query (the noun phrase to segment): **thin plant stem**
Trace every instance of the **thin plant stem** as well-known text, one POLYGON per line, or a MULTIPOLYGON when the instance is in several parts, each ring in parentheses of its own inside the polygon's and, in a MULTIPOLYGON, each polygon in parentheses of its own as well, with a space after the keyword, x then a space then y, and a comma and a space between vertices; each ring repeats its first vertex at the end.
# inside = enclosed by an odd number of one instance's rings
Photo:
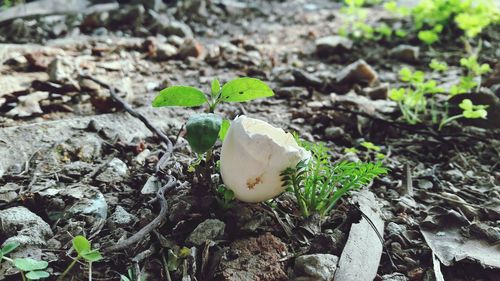
POLYGON ((22 280, 24 281, 28 281, 27 280, 23 271, 20 271, 21 277, 22 275, 22 280))
POLYGON ((92 281, 92 262, 89 262, 89 279, 87 280, 92 281))
POLYGON ((69 272, 74 266, 80 258, 80 255, 78 255, 71 263, 62 274, 58 277, 57 281, 62 281, 63 279, 69 272))

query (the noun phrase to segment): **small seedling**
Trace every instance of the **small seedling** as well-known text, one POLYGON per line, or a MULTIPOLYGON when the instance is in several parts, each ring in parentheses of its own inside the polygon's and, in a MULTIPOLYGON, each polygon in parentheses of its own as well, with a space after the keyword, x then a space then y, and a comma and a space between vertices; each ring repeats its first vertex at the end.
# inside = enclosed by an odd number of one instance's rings
POLYGON ((100 252, 96 249, 92 249, 89 241, 85 237, 81 236, 75 236, 72 241, 73 247, 77 253, 77 255, 63 273, 59 277, 57 280, 60 281, 64 280, 64 278, 68 273, 75 265, 78 261, 82 259, 89 263, 89 280, 91 280, 92 272, 92 263, 102 260, 102 256, 100 252))
POLYGON ((11 262, 15 268, 19 270, 23 281, 28 280, 37 280, 49 277, 49 273, 45 271, 49 263, 45 261, 41 261, 29 258, 19 258, 13 259, 6 257, 7 254, 15 250, 19 245, 18 243, 12 243, 8 243, 0 249, 0 263, 2 259, 11 262))
POLYGON ((153 107, 176 106, 195 107, 207 104, 207 113, 197 114, 190 117, 186 125, 187 134, 186 138, 195 153, 201 154, 207 153, 206 161, 208 161, 211 155, 211 149, 219 137, 222 141, 230 125, 229 121, 214 113, 216 106, 223 102, 243 102, 255 99, 273 96, 273 91, 263 82, 257 79, 245 77, 235 79, 228 82, 221 87, 220 82, 215 78, 211 83, 211 94, 209 98, 200 90, 196 88, 188 86, 172 86, 162 90, 152 103, 153 107))
POLYGON ((227 188, 223 185, 220 185, 217 190, 217 196, 216 198, 219 204, 222 208, 222 209, 226 210, 232 207, 234 202, 235 196, 233 191, 227 188))
POLYGON ((464 99, 459 105, 459 106, 462 110, 462 114, 456 115, 442 120, 439 126, 440 129, 445 125, 450 122, 460 118, 475 119, 479 118, 486 119, 487 115, 487 113, 486 108, 489 106, 483 105, 474 105, 470 99, 464 99))
POLYGON ((430 65, 429 63, 429 67, 435 71, 440 72, 444 72, 448 70, 448 64, 447 66, 446 62, 442 62, 436 59, 432 59, 430 65))
POLYGON ((282 179, 284 184, 295 196, 301 212, 304 217, 308 217, 316 212, 322 217, 327 216, 340 198, 353 190, 358 189, 366 185, 379 175, 387 173, 387 170, 379 162, 375 163, 357 162, 347 162, 331 163, 329 151, 321 142, 317 144, 301 141, 300 143, 303 147, 311 152, 312 156, 309 160, 300 162, 294 167, 286 169, 282 174, 282 179))

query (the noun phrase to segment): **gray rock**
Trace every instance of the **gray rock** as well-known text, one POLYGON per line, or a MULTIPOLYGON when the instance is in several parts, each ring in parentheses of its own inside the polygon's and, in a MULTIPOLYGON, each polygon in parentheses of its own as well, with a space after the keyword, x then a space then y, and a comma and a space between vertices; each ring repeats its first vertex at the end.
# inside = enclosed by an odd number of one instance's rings
POLYGON ((167 43, 168 43, 176 47, 180 47, 184 42, 184 39, 181 37, 176 35, 172 35, 167 38, 167 43))
POLYGON ((23 245, 33 245, 42 246, 46 244, 46 239, 50 238, 53 234, 49 225, 40 217, 24 207, 13 207, 11 208, 0 211, 0 236, 5 237, 10 237, 8 242, 17 242, 23 245))
POLYGON ((197 41, 193 39, 186 39, 183 44, 180 48, 178 54, 179 58, 181 59, 185 59, 188 57, 198 57, 202 54, 203 50, 203 46, 197 41))
POLYGON ((114 158, 109 162, 108 167, 112 169, 113 169, 114 173, 115 171, 117 175, 122 176, 126 176, 128 172, 128 168, 126 164, 121 160, 118 158, 114 158))
POLYGON ((389 51, 389 55, 394 58, 404 62, 413 63, 417 62, 419 57, 419 47, 415 46, 407 45, 400 45, 396 47, 389 51))
POLYGON ((349 39, 345 37, 333 35, 332 36, 328 36, 317 39, 315 43, 318 56, 323 57, 327 57, 338 53, 344 51, 352 49, 353 42, 349 39))
POLYGON ((321 281, 329 281, 333 279, 339 258, 337 256, 329 254, 314 254, 310 255, 299 256, 295 261, 295 268, 294 266, 295 274, 299 277, 310 277, 314 280, 321 281))
POLYGON ((224 234, 225 227, 225 223, 219 220, 215 219, 208 219, 198 225, 186 240, 187 243, 192 244, 197 246, 201 246, 204 242, 208 240, 210 241, 222 238, 224 234))
POLYGON ((353 84, 355 83, 363 85, 370 85, 374 83, 378 79, 378 75, 371 66, 367 64, 364 60, 361 59, 349 65, 339 72, 336 77, 336 82, 340 84, 353 84))
POLYGON ((444 172, 445 175, 448 179, 457 182, 455 181, 460 181, 464 179, 465 177, 465 176, 460 170, 456 169, 452 169, 444 172))
POLYGON ((123 226, 128 225, 134 222, 135 218, 136 217, 129 213, 122 207, 120 206, 117 206, 114 213, 109 217, 109 223, 113 226, 123 226))
POLYGON ((176 55, 178 51, 176 47, 172 45, 167 43, 162 43, 164 44, 159 44, 157 45, 156 58, 157 60, 162 61, 170 59, 176 55))
POLYGON ((403 274, 401 273, 392 273, 394 274, 390 274, 384 275, 382 277, 382 281, 407 281, 410 279, 403 274))
POLYGON ((362 92, 373 100, 384 100, 388 98, 389 89, 389 85, 386 83, 373 87, 369 87, 362 89, 362 92))
POLYGON ((22 188, 17 184, 15 183, 8 183, 0 187, 0 203, 9 203, 15 200, 18 196, 17 192, 22 188))
POLYGON ((420 189, 428 190, 433 188, 433 183, 431 181, 423 179, 419 180, 417 180, 417 187, 420 189))
POLYGON ((399 235, 406 231, 406 227, 404 225, 400 225, 393 222, 389 222, 386 227, 387 232, 389 237, 395 235, 399 235))
POLYGON ((316 88, 320 88, 323 87, 323 81, 317 76, 313 74, 311 74, 301 70, 294 70, 292 73, 294 77, 295 81, 295 85, 300 86, 311 86, 316 88))
POLYGON ((341 137, 343 134, 344 136, 344 130, 340 127, 328 127, 327 129, 326 127, 324 134, 325 132, 325 137, 329 138, 330 139, 335 139, 341 137))
POLYGON ((173 21, 173 20, 166 23, 161 27, 161 31, 160 33, 166 36, 175 35, 184 38, 191 38, 193 37, 193 33, 190 27, 186 24, 182 22, 178 21, 173 21))
POLYGON ((81 161, 90 162, 96 157, 100 156, 102 145, 102 140, 93 134, 87 134, 83 136, 76 138, 70 138, 56 147, 55 150, 61 158, 77 158, 81 160, 81 161))
POLYGON ((57 57, 49 64, 48 69, 48 73, 50 81, 63 83, 70 82, 74 83, 72 76, 75 71, 75 67, 69 59, 61 57, 57 57))
POLYGON ((70 207, 65 210, 68 217, 77 221, 83 221, 91 227, 91 232, 95 231, 103 226, 106 221, 108 212, 108 205, 102 193, 95 187, 87 185, 75 184, 75 185, 60 192, 61 196, 72 197, 76 199, 70 207))
POLYGON ((160 184, 156 176, 150 176, 146 182, 141 190, 141 194, 154 194, 158 191, 159 187, 159 183, 160 184))

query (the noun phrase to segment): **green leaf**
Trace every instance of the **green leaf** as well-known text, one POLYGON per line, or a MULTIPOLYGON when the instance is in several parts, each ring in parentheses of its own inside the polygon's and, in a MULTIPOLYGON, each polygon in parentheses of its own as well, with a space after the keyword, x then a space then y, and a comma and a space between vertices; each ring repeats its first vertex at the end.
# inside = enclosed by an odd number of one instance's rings
POLYGON ((245 77, 243 78, 239 78, 232 80, 227 83, 223 85, 220 100, 230 102, 238 102, 247 101, 259 98, 269 97, 274 95, 274 94, 270 87, 266 84, 258 79, 245 77))
POLYGON ((27 273, 26 276, 29 280, 38 280, 40 279, 47 278, 51 275, 48 272, 44 271, 31 271, 27 273))
POLYGON ((401 81, 408 82, 411 80, 412 76, 412 72, 409 68, 405 67, 399 71, 399 76, 401 81))
POLYGON ((224 141, 226 135, 230 127, 231 123, 229 120, 225 119, 222 122, 221 127, 219 133, 219 139, 222 141, 224 141))
POLYGON ((403 100, 404 98, 405 93, 405 89, 404 88, 400 88, 398 89, 391 89, 389 93, 389 97, 390 99, 398 102, 403 100))
POLYGON ((187 132, 186 138, 190 145, 193 150, 197 153, 203 153, 207 151, 212 148, 216 141, 219 135, 221 128, 222 118, 219 116, 212 113, 203 113, 201 114, 197 114, 190 117, 186 124, 186 128, 187 132))
POLYGON ((379 146, 375 145, 371 142, 363 141, 365 142, 361 142, 360 145, 368 149, 369 150, 379 151, 382 149, 379 146))
POLYGON ((463 116, 466 118, 471 119, 481 118, 485 119, 487 116, 487 111, 484 109, 479 109, 477 110, 467 110, 463 112, 463 116))
POLYGON ((124 275, 120 275, 120 280, 123 281, 131 281, 128 277, 124 275))
POLYGON ((469 99, 464 99, 459 105, 459 107, 465 111, 466 110, 472 110, 474 105, 473 104, 471 100, 469 99))
POLYGON ((162 90, 157 97, 153 100, 152 105, 153 107, 172 106, 181 106, 192 107, 199 106, 207 102, 207 98, 203 92, 196 88, 187 86, 172 86, 162 90))
POLYGON ((18 259, 14 259, 14 266, 18 269, 22 271, 27 271, 42 270, 48 267, 48 262, 44 261, 40 261, 29 258, 16 258, 18 259))
POLYGON ((90 252, 91 248, 90 242, 83 236, 79 235, 80 236, 75 236, 72 241, 74 249, 75 249, 80 257, 83 253, 87 253, 90 252))
POLYGON ((5 244, 0 250, 1 254, 5 255, 11 252, 17 248, 20 244, 16 242, 12 242, 5 244))
POLYGON ((442 62, 435 59, 432 59, 430 64, 429 65, 430 68, 436 71, 444 71, 448 70, 448 64, 447 66, 446 62, 442 62))
POLYGON ((214 98, 216 98, 219 93, 221 89, 219 80, 217 79, 213 79, 211 83, 211 96, 214 98))
POLYGON ((101 254, 98 250, 90 250, 92 251, 82 253, 82 258, 89 262, 96 262, 103 259, 102 255, 101 254))
POLYGON ((419 31, 418 36, 419 39, 426 44, 430 45, 439 40, 439 36, 438 35, 435 31, 431 30, 421 30, 423 31, 419 31))

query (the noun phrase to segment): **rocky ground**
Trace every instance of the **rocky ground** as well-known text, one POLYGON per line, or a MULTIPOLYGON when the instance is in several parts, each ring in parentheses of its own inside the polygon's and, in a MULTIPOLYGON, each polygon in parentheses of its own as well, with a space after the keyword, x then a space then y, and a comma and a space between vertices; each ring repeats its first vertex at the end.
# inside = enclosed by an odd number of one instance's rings
MULTIPOLYGON (((0 11, 0 127, 0 243, 16 241, 23 245, 11 255, 47 260, 54 280, 71 261, 71 238, 82 234, 103 252, 104 260, 91 266, 94 280, 120 280, 120 275, 147 280, 328 280, 404 280, 497 280, 500 275, 500 185, 499 36, 498 27, 485 30, 480 61, 497 70, 486 79, 482 95, 490 104, 488 119, 470 126, 455 124, 440 132, 422 125, 412 126, 402 123, 396 104, 387 98, 388 88, 400 84, 396 75, 403 65, 423 70, 437 54, 451 65, 447 75, 435 77, 443 85, 457 80, 462 45, 445 40, 431 49, 409 40, 355 42, 335 36, 342 19, 335 1, 259 1, 130 1, 126 4, 44 0, 40 6, 0 11), (374 181, 369 188, 341 201, 321 227, 301 218, 292 197, 285 193, 270 204, 245 204, 237 202, 225 209, 212 193, 201 197, 191 192, 193 186, 200 184, 188 167, 196 159, 183 137, 182 126, 190 115, 202 109, 151 108, 150 103, 159 90, 171 85, 192 85, 209 91, 209 82, 214 76, 225 82, 237 76, 252 76, 267 82, 277 95, 241 105, 225 104, 218 109, 229 118, 244 114, 268 121, 287 130, 298 131, 305 140, 326 142, 336 160, 375 160, 380 152, 391 173, 374 181), (174 144, 172 157, 163 157, 169 148, 138 119, 125 112, 105 84, 117 89, 117 94, 150 122, 165 133, 174 144), (129 245, 126 240, 160 217, 162 223, 129 245), (367 221, 351 205, 358 204, 383 236, 383 244, 367 221), (156 194, 172 175, 176 181, 166 190, 165 203, 156 194), (360 143, 367 140, 380 147, 380 151, 369 150, 360 143), (59 8, 58 14, 46 14, 41 7, 59 8), (358 152, 345 152, 346 148, 358 148, 358 152)), ((0 265, 0 279, 19 280, 19 275, 5 262, 0 265)), ((71 280, 88 280, 88 265, 80 264, 71 273, 71 280)), ((374 20, 388 16, 379 8, 371 9, 374 20)))

